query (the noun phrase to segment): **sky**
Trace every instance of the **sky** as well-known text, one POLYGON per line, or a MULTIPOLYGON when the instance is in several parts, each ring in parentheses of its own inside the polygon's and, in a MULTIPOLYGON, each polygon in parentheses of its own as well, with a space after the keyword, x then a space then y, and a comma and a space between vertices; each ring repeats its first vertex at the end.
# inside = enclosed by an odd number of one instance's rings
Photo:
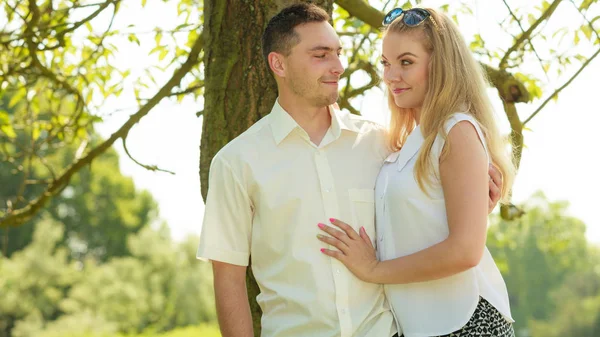
MULTIPOLYGON (((549 103, 540 114, 528 124, 529 131, 524 134, 526 147, 523 152, 520 170, 514 187, 513 201, 519 204, 540 189, 551 200, 566 200, 570 202, 569 214, 583 220, 587 226, 586 237, 593 242, 600 245, 600 214, 598 210, 600 186, 598 159, 600 109, 595 96, 599 95, 597 83, 600 72, 600 60, 595 60, 571 85, 560 94, 558 101, 549 103)), ((198 169, 202 119, 194 114, 202 108, 202 98, 197 101, 186 99, 179 103, 165 99, 136 125, 129 134, 127 145, 131 154, 139 161, 146 164, 155 164, 164 169, 174 171, 175 175, 145 170, 126 157, 120 143, 115 147, 121 155, 120 167, 123 173, 132 177, 137 187, 150 191, 158 203, 161 218, 167 222, 175 239, 182 239, 188 235, 199 235, 204 207, 200 192, 198 169)), ((513 38, 501 31, 498 23, 508 14, 501 0, 471 0, 466 2, 474 12, 474 16, 460 20, 460 28, 469 43, 474 33, 480 33, 488 45, 493 42, 499 46, 507 46, 513 38)), ((155 0, 149 0, 141 15, 135 15, 139 10, 139 1, 127 0, 114 27, 123 27, 133 23, 138 31, 150 31, 155 27, 172 28, 180 23, 176 19, 176 1, 165 3, 155 0)), ((153 34, 141 35, 142 47, 123 41, 115 60, 115 66, 121 69, 132 69, 132 76, 141 75, 148 66, 156 62, 156 56, 148 57, 148 49, 143 48, 145 40, 153 40, 153 34)), ((122 108, 136 106, 131 94, 126 93, 119 97, 106 100, 102 105, 102 112, 107 116, 97 130, 106 138, 121 125, 133 111, 122 108)), ((375 89, 354 104, 367 117, 383 123, 386 103, 381 90, 375 89)), ((507 133, 509 129, 500 101, 494 91, 489 90, 503 131, 507 133)), ((542 103, 538 100, 530 104, 518 106, 521 116, 527 116, 542 103)), ((559 20, 580 22, 580 18, 565 8, 559 20)), ((458 1, 432 1, 423 1, 424 5, 435 8, 446 3, 458 4, 458 1)), ((552 80, 544 98, 566 79, 552 80)), ((544 76, 539 65, 532 61, 527 70, 544 76)), ((158 84, 166 82, 166 76, 156 76, 158 84)), ((551 46, 539 46, 542 53, 551 46)), ((575 72, 574 68, 567 71, 567 76, 575 72)), ((590 56, 592 50, 583 50, 590 56)))

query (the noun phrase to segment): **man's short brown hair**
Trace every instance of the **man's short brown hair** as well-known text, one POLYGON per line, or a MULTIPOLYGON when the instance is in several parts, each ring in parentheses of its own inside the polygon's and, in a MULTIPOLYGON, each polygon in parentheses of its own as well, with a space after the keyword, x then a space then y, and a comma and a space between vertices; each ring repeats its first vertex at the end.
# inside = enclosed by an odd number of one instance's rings
POLYGON ((280 53, 287 56, 291 53, 291 49, 299 42, 299 37, 294 29, 299 25, 314 22, 322 22, 327 21, 331 18, 326 11, 314 4, 300 3, 284 8, 269 21, 262 37, 262 46, 263 56, 268 68, 270 69, 268 58, 269 53, 274 52, 280 53))

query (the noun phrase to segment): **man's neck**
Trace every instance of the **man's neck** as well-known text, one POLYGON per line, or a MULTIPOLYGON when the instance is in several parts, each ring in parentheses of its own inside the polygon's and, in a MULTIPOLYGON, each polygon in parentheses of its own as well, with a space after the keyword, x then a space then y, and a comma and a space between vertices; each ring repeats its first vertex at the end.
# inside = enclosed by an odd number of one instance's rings
POLYGON ((298 124, 308 134, 311 141, 316 145, 320 144, 331 124, 331 117, 327 106, 319 107, 309 104, 306 100, 289 95, 280 95, 278 101, 281 106, 298 124))

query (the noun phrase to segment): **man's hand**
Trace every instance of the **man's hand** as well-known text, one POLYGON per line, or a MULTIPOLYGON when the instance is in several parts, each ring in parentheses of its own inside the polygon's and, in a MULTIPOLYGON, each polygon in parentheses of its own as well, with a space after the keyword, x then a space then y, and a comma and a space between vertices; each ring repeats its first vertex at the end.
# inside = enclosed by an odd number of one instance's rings
POLYGON ((490 178, 489 181, 489 194, 488 213, 491 213, 497 204, 501 197, 501 193, 503 185, 503 180, 501 172, 491 163, 489 169, 489 174, 490 178))

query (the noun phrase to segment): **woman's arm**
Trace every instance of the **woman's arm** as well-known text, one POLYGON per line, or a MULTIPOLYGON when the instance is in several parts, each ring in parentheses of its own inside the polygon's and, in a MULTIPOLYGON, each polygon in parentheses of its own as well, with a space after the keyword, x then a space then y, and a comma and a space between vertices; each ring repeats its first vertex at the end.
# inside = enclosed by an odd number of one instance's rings
POLYGON ((351 227, 337 221, 331 222, 347 232, 341 232, 330 227, 323 229, 336 238, 319 238, 325 242, 334 245, 340 252, 324 249, 323 253, 339 259, 358 277, 368 282, 387 284, 401 284, 434 280, 450 276, 474 267, 479 263, 485 247, 488 209, 489 181, 487 155, 474 127, 469 121, 462 121, 453 127, 447 136, 446 146, 450 146, 448 154, 440 164, 441 181, 446 203, 449 231, 449 237, 441 242, 428 248, 410 255, 386 261, 377 261, 369 239, 364 231, 360 231, 360 238, 346 233, 353 231, 351 227))

